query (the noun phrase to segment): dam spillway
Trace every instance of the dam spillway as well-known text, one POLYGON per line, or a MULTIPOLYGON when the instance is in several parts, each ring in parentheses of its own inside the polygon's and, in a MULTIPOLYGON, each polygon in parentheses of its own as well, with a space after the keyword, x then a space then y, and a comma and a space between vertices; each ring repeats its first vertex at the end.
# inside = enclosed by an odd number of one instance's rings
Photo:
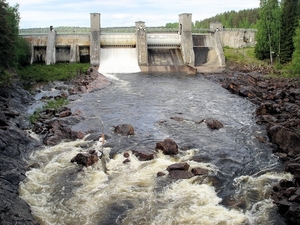
POLYGON ((133 73, 140 72, 141 70, 138 65, 137 57, 137 53, 135 48, 102 48, 101 50, 100 59, 99 72, 103 74, 110 73, 133 73))

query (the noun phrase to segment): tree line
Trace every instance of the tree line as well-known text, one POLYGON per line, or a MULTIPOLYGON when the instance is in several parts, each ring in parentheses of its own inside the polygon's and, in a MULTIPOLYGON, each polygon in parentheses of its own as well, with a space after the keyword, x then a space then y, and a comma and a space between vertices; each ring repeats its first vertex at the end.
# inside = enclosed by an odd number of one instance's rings
POLYGON ((19 37, 19 28, 20 16, 18 10, 20 5, 11 6, 4 0, 0 0, 0 84, 4 83, 8 83, 10 76, 6 71, 9 68, 13 67, 16 68, 28 64, 28 60, 30 56, 30 50, 29 46, 25 40, 21 37, 19 37))
MULTIPOLYGON (((192 22, 192 28, 195 29, 209 29, 210 27, 210 23, 213 22, 221 22, 224 27, 227 28, 256 28, 256 24, 259 17, 258 16, 259 8, 255 8, 253 9, 247 9, 238 11, 238 12, 234 11, 234 10, 218 14, 213 17, 208 18, 203 20, 197 20, 194 22, 192 22)), ((174 23, 168 23, 164 26, 167 28, 178 28, 178 22, 174 23)))
POLYGON ((256 28, 256 24, 258 19, 258 16, 259 8, 255 8, 253 9, 249 9, 241 10, 237 12, 233 10, 218 14, 216 16, 205 19, 201 21, 197 20, 195 22, 193 25, 194 28, 209 28, 211 22, 221 22, 224 27, 227 28, 256 28))
POLYGON ((290 69, 293 74, 300 74, 300 69, 298 65, 300 58, 300 42, 299 44, 300 36, 299 26, 300 12, 300 0, 261 0, 260 3, 259 14, 259 18, 257 22, 257 27, 258 31, 256 37, 257 44, 255 46, 255 54, 258 59, 269 59, 272 64, 275 59, 278 64, 290 64, 290 69))

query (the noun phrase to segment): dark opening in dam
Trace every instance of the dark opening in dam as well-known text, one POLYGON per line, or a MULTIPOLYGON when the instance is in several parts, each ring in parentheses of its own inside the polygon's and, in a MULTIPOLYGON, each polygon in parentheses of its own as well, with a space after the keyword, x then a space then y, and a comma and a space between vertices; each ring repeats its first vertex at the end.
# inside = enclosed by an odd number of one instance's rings
POLYGON ((180 66, 184 64, 182 56, 180 49, 148 49, 148 53, 149 65, 154 66, 180 66))

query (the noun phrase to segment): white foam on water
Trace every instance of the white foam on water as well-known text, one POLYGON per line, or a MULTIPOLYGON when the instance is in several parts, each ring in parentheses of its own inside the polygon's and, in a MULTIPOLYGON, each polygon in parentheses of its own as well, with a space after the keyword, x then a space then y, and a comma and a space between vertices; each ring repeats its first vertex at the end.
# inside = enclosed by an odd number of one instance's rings
POLYGON ((235 198, 243 204, 247 206, 246 213, 249 219, 250 224, 258 224, 273 225, 276 221, 276 217, 269 215, 276 215, 278 210, 274 206, 273 201, 270 197, 270 193, 273 185, 277 184, 282 179, 292 180, 293 176, 289 173, 282 173, 270 172, 259 176, 242 176, 235 179, 235 185, 238 187, 235 196, 235 198))
MULTIPOLYGON (((80 140, 79 141, 62 143, 56 146, 38 151, 31 158, 32 163, 36 162, 39 165, 26 173, 27 178, 20 184, 20 195, 31 207, 34 214, 41 224, 88 224, 96 224, 107 219, 109 215, 116 212, 110 211, 121 206, 123 210, 115 221, 124 224, 240 224, 247 220, 247 215, 237 210, 230 210, 219 204, 221 200, 211 185, 204 180, 200 183, 197 176, 191 179, 168 182, 168 175, 161 177, 157 177, 158 172, 168 173, 166 169, 170 164, 184 160, 192 166, 208 169, 212 175, 218 171, 212 164, 189 161, 197 150, 188 151, 180 157, 167 156, 159 152, 156 158, 150 161, 141 162, 129 151, 131 162, 124 164, 124 154, 118 154, 107 162, 108 175, 102 171, 101 160, 92 166, 83 168, 69 161, 79 152, 85 150, 80 147, 86 141, 80 140), (161 182, 166 184, 157 184, 161 182)), ((107 154, 110 149, 104 148, 107 154)))

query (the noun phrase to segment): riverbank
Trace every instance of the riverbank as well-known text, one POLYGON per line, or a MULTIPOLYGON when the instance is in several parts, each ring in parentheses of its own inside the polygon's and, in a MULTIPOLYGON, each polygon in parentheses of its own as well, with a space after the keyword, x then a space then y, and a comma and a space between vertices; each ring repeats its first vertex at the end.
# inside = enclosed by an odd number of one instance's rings
MULTIPOLYGON (((67 125, 78 122, 80 115, 70 115, 67 108, 63 108, 58 115, 51 115, 55 117, 50 118, 50 114, 54 114, 52 110, 47 110, 39 120, 43 122, 37 122, 33 127, 29 122, 29 116, 27 113, 28 108, 36 101, 30 93, 24 89, 23 85, 17 78, 16 72, 12 72, 15 78, 10 85, 6 85, 0 86, 0 199, 0 225, 18 224, 27 225, 34 225, 38 224, 31 212, 30 206, 22 199, 19 196, 19 183, 26 178, 25 174, 28 168, 26 160, 33 151, 39 148, 44 144, 49 145, 53 145, 57 144, 64 139, 73 139, 85 137, 78 132, 73 132, 67 125), (30 136, 28 130, 35 130, 33 129, 44 131, 44 135, 40 135, 40 140, 36 140, 30 136)), ((87 72, 80 75, 65 83, 67 91, 62 87, 55 87, 61 93, 57 96, 51 96, 51 98, 64 97, 76 94, 85 93, 102 88, 111 84, 104 76, 99 75, 96 68, 90 67, 87 72)), ((43 85, 40 84, 36 90, 38 92, 53 88, 52 86, 47 84, 43 85)))
POLYGON ((0 224, 4 225, 13 224, 31 225, 37 223, 31 212, 29 205, 19 197, 18 191, 20 182, 25 178, 26 168, 26 164, 24 160, 33 150, 38 147, 38 142, 30 137, 26 132, 29 127, 28 119, 26 114, 27 108, 34 100, 32 96, 28 92, 23 90, 23 87, 19 81, 15 81, 11 86, 1 86, 0 89, 0 199, 0 224))
POLYGON ((222 87, 228 90, 232 93, 248 98, 252 102, 258 106, 255 112, 257 123, 265 126, 268 134, 269 140, 260 137, 256 137, 263 142, 271 142, 274 146, 274 154, 278 156, 283 162, 285 167, 285 171, 292 173, 294 177, 293 181, 282 180, 279 184, 273 187, 272 199, 277 206, 279 213, 285 217, 288 224, 300 224, 300 134, 300 78, 286 78, 264 75, 260 72, 266 72, 263 68, 259 72, 255 72, 258 68, 253 68, 254 72, 250 72, 251 69, 245 68, 245 72, 228 70, 221 74, 205 74, 206 78, 220 83, 222 87))
MULTIPOLYGON (((297 166, 299 163, 299 114, 300 91, 299 80, 279 78, 262 75, 257 72, 251 72, 247 71, 239 72, 231 70, 227 70, 221 74, 206 74, 205 78, 218 82, 225 88, 233 93, 247 98, 258 106, 256 113, 258 123, 266 126, 270 139, 266 140, 261 137, 256 137, 263 142, 270 142, 274 143, 274 151, 285 163, 288 170, 293 170, 294 174, 298 174, 297 166)), ((0 224, 37 224, 31 213, 28 204, 18 197, 18 184, 25 178, 26 164, 23 159, 42 144, 29 137, 25 131, 30 128, 25 114, 27 108, 34 100, 28 92, 24 91, 20 83, 16 82, 12 87, 0 88, 0 103, 2 115, 0 112, 0 155, 1 162, 0 187, 1 193, 0 214, 0 224)), ((85 134, 75 133, 67 128, 73 121, 74 123, 81 118, 80 112, 72 114, 62 112, 53 118, 45 120, 39 124, 41 129, 44 133, 44 144, 55 145, 62 140, 71 136, 63 136, 57 137, 58 134, 65 134, 68 130, 74 139, 85 134)), ((274 187, 273 197, 275 202, 279 205, 279 210, 287 219, 296 221, 299 214, 298 199, 299 179, 296 175, 294 182, 290 182, 284 181, 274 187)), ((95 68, 83 75, 78 77, 70 82, 68 90, 70 96, 77 94, 91 92, 94 90, 103 88, 111 83, 103 76, 98 74, 97 69, 95 68)), ((68 112, 67 108, 64 112, 68 112)))

